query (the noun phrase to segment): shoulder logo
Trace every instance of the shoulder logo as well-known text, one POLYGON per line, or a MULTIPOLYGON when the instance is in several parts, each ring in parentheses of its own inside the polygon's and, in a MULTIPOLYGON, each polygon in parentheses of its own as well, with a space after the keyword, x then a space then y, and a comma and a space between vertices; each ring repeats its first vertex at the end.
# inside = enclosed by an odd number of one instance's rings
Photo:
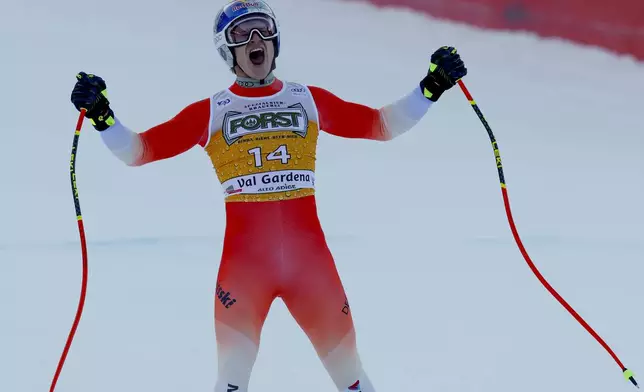
POLYGON ((307 92, 305 87, 299 84, 295 83, 291 83, 289 89, 290 92, 294 95, 301 95, 299 96, 307 95, 307 92))
POLYGON ((225 106, 232 103, 232 99, 228 93, 227 95, 227 91, 223 90, 218 92, 211 97, 211 102, 216 103, 216 107, 220 107, 225 106))
POLYGON ((231 98, 224 98, 226 99, 217 100, 217 106, 222 107, 220 106, 225 106, 231 103, 232 102, 231 98))
POLYGON ((306 137, 308 129, 308 116, 302 104, 300 103, 284 108, 271 108, 244 113, 236 111, 230 111, 226 113, 223 120, 222 133, 227 144, 231 145, 244 136, 251 134, 255 134, 267 132, 290 131, 302 137, 306 137))

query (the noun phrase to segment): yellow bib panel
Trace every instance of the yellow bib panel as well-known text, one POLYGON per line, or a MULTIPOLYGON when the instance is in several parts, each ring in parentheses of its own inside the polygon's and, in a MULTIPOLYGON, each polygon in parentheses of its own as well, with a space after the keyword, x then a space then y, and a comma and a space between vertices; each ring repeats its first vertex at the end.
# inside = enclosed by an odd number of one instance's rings
POLYGON ((223 189, 227 202, 252 201, 268 201, 302 197, 314 194, 315 182, 315 166, 317 142, 319 131, 318 113, 310 91, 303 85, 285 82, 281 91, 273 95, 264 97, 242 97, 225 90, 211 97, 211 115, 208 141, 205 148, 211 160, 223 189))

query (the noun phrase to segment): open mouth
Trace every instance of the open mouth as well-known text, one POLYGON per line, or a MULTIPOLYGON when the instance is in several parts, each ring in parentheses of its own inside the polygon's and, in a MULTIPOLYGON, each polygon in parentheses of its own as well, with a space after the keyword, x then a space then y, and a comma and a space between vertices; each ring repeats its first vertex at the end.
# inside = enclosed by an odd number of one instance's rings
POLYGON ((250 52, 249 57, 250 61, 255 65, 259 65, 263 63, 265 58, 265 54, 264 49, 260 48, 256 48, 258 49, 254 49, 250 52))

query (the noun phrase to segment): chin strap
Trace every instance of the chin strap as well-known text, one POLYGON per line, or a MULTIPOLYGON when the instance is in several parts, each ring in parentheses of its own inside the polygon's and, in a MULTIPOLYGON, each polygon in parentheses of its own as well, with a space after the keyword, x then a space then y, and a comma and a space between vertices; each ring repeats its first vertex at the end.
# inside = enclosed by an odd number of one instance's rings
POLYGON ((239 86, 247 88, 261 87, 272 84, 276 78, 275 77, 272 72, 263 79, 256 79, 245 77, 237 77, 236 82, 239 86))

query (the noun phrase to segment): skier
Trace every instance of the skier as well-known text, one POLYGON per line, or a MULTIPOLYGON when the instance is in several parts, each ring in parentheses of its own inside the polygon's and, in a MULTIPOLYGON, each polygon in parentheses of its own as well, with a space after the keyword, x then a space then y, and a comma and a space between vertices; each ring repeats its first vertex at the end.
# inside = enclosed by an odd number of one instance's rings
POLYGON ((316 148, 320 130, 340 137, 388 141, 410 130, 427 112, 434 102, 468 72, 454 47, 441 47, 433 53, 428 73, 405 97, 379 109, 345 101, 325 89, 281 80, 273 73, 281 48, 278 21, 268 4, 260 0, 227 3, 216 16, 214 26, 214 44, 219 54, 237 78, 229 88, 187 106, 171 119, 140 133, 132 131, 116 117, 107 98, 105 81, 98 76, 80 72, 70 98, 78 110, 87 109, 86 115, 108 149, 127 165, 138 166, 173 157, 199 145, 209 155, 225 195, 226 229, 215 293, 215 330, 218 354, 218 373, 215 392, 246 391, 258 351, 262 327, 272 302, 279 296, 312 343, 321 361, 339 391, 373 392, 374 388, 363 368, 356 346, 356 335, 348 301, 318 218, 314 193, 316 148))

